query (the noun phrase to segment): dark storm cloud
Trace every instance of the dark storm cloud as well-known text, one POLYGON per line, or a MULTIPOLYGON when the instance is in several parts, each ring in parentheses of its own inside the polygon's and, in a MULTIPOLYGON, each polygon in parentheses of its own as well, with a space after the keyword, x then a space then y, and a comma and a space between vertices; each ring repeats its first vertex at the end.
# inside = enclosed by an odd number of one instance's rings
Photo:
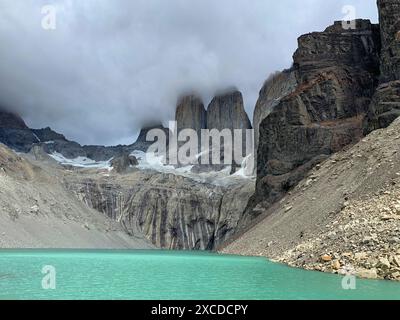
POLYGON ((305 0, 301 1, 291 0, 272 1, 262 0, 93 0, 52 0, 57 10, 57 30, 47 32, 41 28, 41 6, 52 4, 51 0, 0 0, 0 105, 19 112, 32 127, 41 127, 49 125, 71 138, 83 143, 113 144, 121 142, 130 143, 144 124, 173 119, 176 100, 181 93, 188 91, 201 92, 206 104, 215 92, 230 87, 238 87, 244 94, 247 111, 251 114, 263 82, 271 72, 290 66, 292 61, 291 56, 296 47, 296 39, 300 34, 323 29, 334 20, 342 19, 344 15, 341 10, 344 5, 354 5, 357 10, 357 16, 377 20, 375 0, 305 0))

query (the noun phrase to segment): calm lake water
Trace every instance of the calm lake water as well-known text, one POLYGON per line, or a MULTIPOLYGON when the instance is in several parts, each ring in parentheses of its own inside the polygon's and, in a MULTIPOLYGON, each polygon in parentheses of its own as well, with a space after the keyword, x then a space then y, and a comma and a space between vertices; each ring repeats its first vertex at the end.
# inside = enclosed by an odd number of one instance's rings
MULTIPOLYGON (((356 280, 356 290, 343 290, 342 285, 342 277, 334 275, 293 269, 283 265, 272 263, 263 258, 254 258, 220 255, 210 253, 154 251, 84 251, 22 250, 0 250, 0 299, 214 299, 359 299, 400 299, 400 283, 386 281, 356 280), (55 268, 55 290, 46 290, 42 288, 43 266, 51 266, 55 268)), ((51 271, 46 278, 45 284, 52 285, 51 271)))

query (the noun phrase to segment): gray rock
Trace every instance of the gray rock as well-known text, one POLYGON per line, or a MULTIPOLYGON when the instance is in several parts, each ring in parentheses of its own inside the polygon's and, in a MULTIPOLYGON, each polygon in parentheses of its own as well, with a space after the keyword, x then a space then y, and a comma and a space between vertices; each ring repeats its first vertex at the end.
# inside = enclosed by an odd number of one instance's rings
POLYGON ((207 119, 206 112, 204 105, 201 99, 194 95, 189 95, 180 98, 177 105, 176 114, 177 127, 178 133, 182 130, 187 129, 191 129, 195 130, 198 134, 198 138, 200 138, 201 130, 206 128, 206 123, 207 119))
POLYGON ((221 95, 217 96, 213 99, 208 107, 207 112, 207 128, 211 130, 212 129, 217 129, 219 130, 228 129, 232 130, 237 129, 252 129, 251 124, 246 112, 245 112, 242 94, 238 91, 234 91, 221 95))
POLYGON ((142 233, 155 245, 160 248, 171 249, 214 249, 228 239, 237 231, 248 200, 254 191, 254 183, 245 181, 239 182, 235 187, 225 188, 206 183, 197 182, 191 179, 176 175, 141 171, 136 171, 123 176, 112 177, 108 180, 98 179, 90 179, 83 177, 78 182, 75 178, 67 181, 68 188, 75 193, 84 202, 91 207, 113 219, 120 221, 125 230, 130 234, 142 233))
MULTIPOLYGON (((258 148, 259 136, 259 128, 260 124, 272 111, 274 107, 278 104, 282 98, 293 92, 297 85, 297 81, 295 73, 293 70, 284 70, 284 71, 275 73, 268 78, 260 92, 258 100, 255 107, 253 119, 255 152, 258 148)), ((257 161, 257 157, 255 154, 255 164, 257 161)))
POLYGON ((29 153, 29 154, 33 156, 34 159, 39 161, 56 164, 57 162, 52 158, 51 158, 46 150, 47 150, 47 145, 43 144, 34 144, 31 149, 29 153))
POLYGON ((400 0, 378 0, 378 4, 380 24, 380 29, 382 46, 380 60, 380 85, 375 94, 369 110, 368 116, 365 122, 365 135, 376 129, 385 128, 391 124, 396 118, 400 116, 400 100, 399 96, 400 92, 400 39, 399 35, 400 25, 400 0))
MULTIPOLYGON (((342 148, 358 141, 363 137, 363 120, 374 93, 379 72, 379 27, 366 20, 356 20, 357 30, 343 30, 341 22, 337 22, 323 32, 315 32, 299 37, 299 46, 294 55, 294 66, 291 72, 295 74, 298 84, 294 90, 287 90, 286 82, 280 92, 291 91, 275 104, 269 104, 268 92, 260 92, 268 95, 260 98, 259 109, 264 109, 267 116, 260 122, 257 156, 257 190, 249 209, 260 201, 266 202, 268 206, 278 200, 289 190, 305 177, 306 173, 317 164, 342 148)), ((250 216, 258 213, 250 211, 250 216)))
POLYGON ((389 82, 396 80, 400 80, 400 40, 399 36, 400 26, 400 0, 378 0, 379 17, 382 41, 381 62, 381 83, 389 82))
POLYGON ((119 155, 112 159, 110 163, 114 170, 118 173, 126 173, 132 170, 132 168, 138 165, 138 161, 135 156, 131 155, 128 154, 128 153, 124 153, 119 155))

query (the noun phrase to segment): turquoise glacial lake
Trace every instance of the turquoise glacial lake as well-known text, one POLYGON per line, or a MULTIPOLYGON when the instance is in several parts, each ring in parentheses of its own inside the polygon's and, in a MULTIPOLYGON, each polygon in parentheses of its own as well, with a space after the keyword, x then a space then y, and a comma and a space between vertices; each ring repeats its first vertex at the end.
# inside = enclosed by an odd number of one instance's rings
POLYGON ((265 299, 400 299, 400 283, 385 281, 363 280, 357 279, 355 289, 345 290, 342 286, 342 276, 295 269, 260 258, 231 256, 197 252, 141 251, 103 251, 17 250, 0 250, 0 299, 92 299, 155 299, 159 300, 184 299, 220 299, 224 300, 265 299))

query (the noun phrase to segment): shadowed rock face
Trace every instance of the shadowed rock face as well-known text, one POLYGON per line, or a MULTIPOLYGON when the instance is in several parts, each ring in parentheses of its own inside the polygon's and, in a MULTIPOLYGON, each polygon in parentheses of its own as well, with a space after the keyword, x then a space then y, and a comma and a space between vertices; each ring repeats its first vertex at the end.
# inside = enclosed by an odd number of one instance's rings
POLYGON ((33 146, 31 145, 38 142, 37 137, 32 133, 25 123, 19 116, 9 112, 0 110, 0 142, 10 147, 11 148, 21 152, 27 152, 31 149, 26 146, 33 146))
POLYGON ((368 118, 366 121, 366 134, 374 130, 388 127, 396 118, 400 116, 400 80, 380 84, 377 89, 370 107, 368 118))
POLYGON ((310 81, 324 69, 330 69, 344 66, 357 68, 375 74, 379 73, 379 55, 381 46, 380 42, 379 25, 371 24, 369 20, 362 20, 360 19, 355 21, 356 29, 343 29, 342 21, 337 21, 323 32, 315 32, 303 35, 298 40, 298 48, 294 54, 294 65, 299 83, 310 81))
POLYGON ((184 129, 192 129, 196 131, 200 138, 201 129, 206 129, 206 111, 203 103, 200 98, 193 95, 189 95, 181 98, 178 103, 176 111, 177 130, 179 132, 184 129))
POLYGON ((232 130, 237 129, 251 129, 251 124, 246 112, 245 113, 242 94, 238 91, 230 93, 215 97, 211 102, 207 110, 207 128, 211 130, 211 129, 215 129, 219 130, 228 129, 232 130))
MULTIPOLYGON (((261 89, 259 97, 255 107, 253 119, 254 132, 254 136, 255 150, 259 149, 258 148, 259 138, 259 128, 260 124, 272 111, 275 106, 279 104, 281 99, 290 93, 294 91, 297 85, 297 80, 295 74, 292 70, 284 70, 284 71, 273 74, 264 84, 263 88, 261 89)), ((255 163, 257 163, 257 155, 255 155, 255 163)))
POLYGON ((381 66, 381 82, 387 82, 400 79, 400 0, 378 0, 378 5, 381 31, 382 43, 381 66))
POLYGON ((340 150, 347 145, 357 142, 363 135, 363 121, 378 82, 380 39, 378 26, 372 24, 367 20, 356 20, 356 30, 343 30, 341 22, 337 22, 323 32, 310 33, 299 38, 299 47, 294 56, 294 65, 292 69, 283 73, 275 82, 278 88, 274 88, 267 82, 260 95, 256 110, 257 121, 259 125, 257 163, 257 187, 256 194, 249 203, 250 215, 257 215, 251 208, 261 201, 268 207, 279 199, 302 179, 311 168, 331 154, 340 150), (277 100, 270 99, 280 94, 284 94, 277 100))
POLYGON ((1 111, 0 109, 0 128, 17 129, 28 129, 28 128, 23 120, 18 116, 12 113, 5 111, 1 111))
POLYGON ((400 0, 379 0, 378 5, 380 20, 380 29, 382 41, 381 62, 380 67, 381 71, 380 80, 380 85, 377 89, 370 107, 367 119, 365 123, 365 134, 377 129, 387 127, 390 123, 400 115, 399 85, 400 77, 400 0))

